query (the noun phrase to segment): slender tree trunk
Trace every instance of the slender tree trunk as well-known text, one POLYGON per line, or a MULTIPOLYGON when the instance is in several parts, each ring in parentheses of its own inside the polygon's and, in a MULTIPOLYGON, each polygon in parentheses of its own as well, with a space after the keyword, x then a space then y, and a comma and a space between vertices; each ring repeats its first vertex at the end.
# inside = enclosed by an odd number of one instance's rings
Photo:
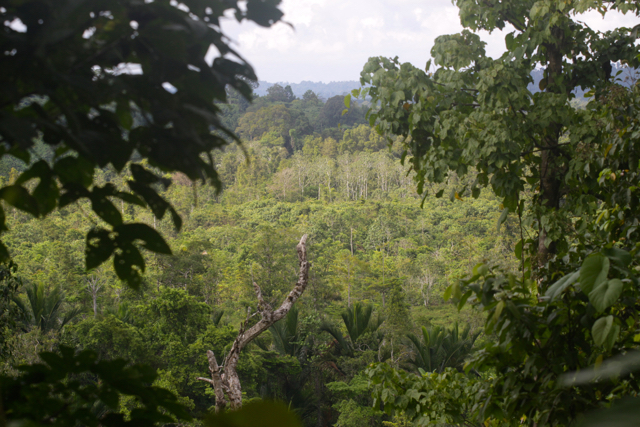
POLYGON ((348 308, 351 308, 351 265, 352 261, 353 260, 349 259, 348 272, 348 308))
POLYGON ((94 317, 97 317, 97 296, 104 283, 104 282, 97 277, 93 276, 87 280, 86 287, 87 292, 89 293, 92 299, 92 305, 94 317))
POLYGON ((350 228, 350 241, 351 257, 349 258, 348 273, 348 307, 351 308, 351 299, 352 277, 352 271, 354 254, 353 241, 353 228, 350 228))
POLYGON ((351 256, 355 255, 354 254, 353 241, 353 228, 350 228, 350 242, 351 256))
MULTIPOLYGON (((539 204, 548 212, 558 209, 561 196, 562 176, 562 154, 559 148, 559 140, 562 130, 562 124, 552 122, 546 128, 541 142, 540 163, 540 191, 539 204)), ((547 53, 548 69, 547 91, 553 93, 562 93, 566 91, 561 82, 563 62, 563 56, 557 44, 546 44, 547 53)), ((538 239, 538 266, 543 266, 556 251, 555 241, 547 241, 547 230, 540 224, 538 239)), ((551 31, 558 40, 558 44, 562 45, 563 31, 555 26, 551 31)))

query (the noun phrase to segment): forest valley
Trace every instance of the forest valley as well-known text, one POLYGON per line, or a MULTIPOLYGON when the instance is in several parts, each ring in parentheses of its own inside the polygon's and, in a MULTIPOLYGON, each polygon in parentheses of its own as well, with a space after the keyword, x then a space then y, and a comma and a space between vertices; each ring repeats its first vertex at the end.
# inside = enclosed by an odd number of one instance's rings
MULTIPOLYGON (((411 178, 382 138, 364 122, 364 111, 356 107, 343 117, 343 95, 323 102, 309 92, 303 99, 281 99, 275 88, 270 95, 256 99, 252 105, 231 102, 224 117, 246 140, 243 150, 233 144, 215 158, 225 189, 218 195, 212 187, 195 184, 181 174, 168 175, 173 184, 161 193, 184 219, 181 233, 176 233, 169 218, 158 220, 147 210, 124 203, 116 205, 124 219, 147 223, 165 235, 174 255, 151 255, 140 290, 129 289, 108 267, 84 271, 85 232, 101 221, 83 201, 60 210, 39 221, 16 209, 8 210, 10 232, 4 238, 18 267, 20 322, 5 337, 5 372, 12 372, 11 365, 38 362, 38 352, 55 350, 60 346, 94 350, 102 360, 120 358, 151 366, 159 373, 155 383, 175 393, 196 419, 213 407, 212 387, 196 378, 209 377, 207 349, 222 358, 230 349, 248 309, 255 311, 258 303, 251 283, 260 284, 265 301, 277 308, 296 282, 298 271, 297 242, 308 232, 309 286, 286 317, 257 338, 243 351, 237 365, 244 399, 280 399, 291 407, 307 425, 374 426, 391 419, 373 407, 365 369, 373 362, 387 362, 408 372, 440 372, 448 368, 461 369, 479 334, 482 316, 468 309, 461 312, 441 298, 445 288, 482 261, 517 270, 513 249, 516 241, 516 223, 510 218, 498 233, 496 224, 501 212, 496 197, 456 200, 428 198, 422 209, 411 178)), ((98 171, 97 185, 110 183, 124 190, 126 176, 107 169, 98 171)), ((26 166, 4 164, 5 180, 13 181, 26 166)), ((39 157, 51 158, 44 145, 38 145, 39 157)), ((136 403, 124 400, 121 408, 129 412, 136 403)), ((450 193, 454 184, 440 186, 450 193)))
POLYGON ((371 57, 362 70, 359 90, 324 100, 310 89, 299 99, 288 86, 272 85, 262 97, 254 94, 258 77, 221 31, 220 19, 248 20, 267 28, 283 19, 278 0, 137 1, 8 0, 1 6, 0 117, 0 425, 49 426, 381 426, 637 426, 640 418, 640 90, 635 71, 640 65, 639 26, 597 32, 578 19, 583 12, 640 14, 639 2, 620 0, 455 0, 464 31, 436 38, 425 68, 383 57, 371 57), (505 51, 498 59, 488 56, 478 31, 505 30, 505 51), (213 44, 220 54, 210 62, 204 59, 213 44), (530 90, 535 69, 539 78, 537 91, 530 90))

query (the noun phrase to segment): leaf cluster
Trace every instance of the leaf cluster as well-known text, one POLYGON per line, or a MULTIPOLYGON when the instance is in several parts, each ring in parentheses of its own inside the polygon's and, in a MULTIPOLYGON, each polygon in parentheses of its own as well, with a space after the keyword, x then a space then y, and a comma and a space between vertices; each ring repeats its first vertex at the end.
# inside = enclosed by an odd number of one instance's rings
POLYGON ((190 416, 183 406, 177 403, 174 395, 166 390, 151 385, 156 376, 155 371, 147 366, 135 365, 129 366, 125 360, 98 361, 95 353, 88 351, 76 353, 72 348, 60 347, 60 354, 43 352, 41 356, 43 363, 20 367, 20 374, 16 377, 3 377, 1 382, 3 410, 6 420, 30 426, 66 426, 80 423, 87 426, 152 426, 160 422, 173 422, 177 420, 189 420, 190 416), (120 394, 135 396, 140 405, 139 409, 133 409, 128 420, 118 411, 120 394))
MULTIPOLYGON (((138 286, 146 264, 135 242, 139 238, 147 250, 163 253, 170 252, 162 237, 154 230, 140 224, 126 224, 112 202, 113 197, 150 209, 160 219, 168 209, 178 230, 182 224, 175 211, 157 192, 156 184, 168 184, 158 172, 180 171, 191 179, 211 183, 219 189, 220 183, 211 152, 238 138, 222 124, 218 103, 227 101, 227 86, 231 87, 247 99, 251 99, 252 89, 248 82, 257 80, 253 69, 230 45, 218 26, 225 13, 232 12, 238 21, 249 20, 268 27, 283 17, 276 1, 251 0, 242 4, 234 2, 189 0, 179 4, 167 0, 148 2, 133 0, 114 2, 99 0, 84 1, 10 0, 0 10, 0 18, 5 23, 0 31, 0 76, 5 83, 0 91, 0 157, 11 156, 24 161, 29 167, 15 181, 0 188, 0 198, 7 204, 37 217, 43 217, 80 199, 89 198, 93 211, 112 228, 97 227, 87 237, 87 268, 94 268, 113 255, 116 274, 134 288, 138 286), (120 174, 129 162, 142 159, 156 171, 137 163, 131 166, 130 192, 117 191, 112 185, 96 186, 94 170, 110 165, 120 174), (33 159, 32 149, 39 138, 55 153, 50 161, 33 159), (220 52, 210 65, 204 58, 212 45, 220 52)), ((5 245, 0 243, 0 259, 7 260, 10 256, 5 245)), ((7 231, 3 207, 0 211, 0 231, 7 231)))

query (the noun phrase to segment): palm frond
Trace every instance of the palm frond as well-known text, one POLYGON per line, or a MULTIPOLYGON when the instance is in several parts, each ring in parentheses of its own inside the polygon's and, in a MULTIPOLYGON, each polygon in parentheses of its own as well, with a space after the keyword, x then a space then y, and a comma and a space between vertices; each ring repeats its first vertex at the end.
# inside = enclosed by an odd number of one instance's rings
POLYGON ((422 339, 413 334, 407 334, 409 345, 414 349, 414 358, 408 362, 419 370, 421 369, 427 372, 441 372, 447 367, 452 367, 457 369, 461 369, 465 359, 473 349, 473 346, 479 334, 470 332, 470 327, 467 326, 460 332, 459 324, 455 323, 449 330, 442 327, 422 327, 422 339))
POLYGON ((213 323, 216 327, 219 326, 221 320, 224 314, 224 310, 217 309, 213 311, 212 316, 212 321, 213 323))
POLYGON ((300 355, 303 346, 300 342, 302 339, 299 333, 299 324, 298 320, 299 316, 299 312, 295 304, 290 310, 286 317, 272 325, 269 329, 272 335, 275 348, 279 353, 297 357, 300 355))
POLYGON ((31 325, 38 328, 43 332, 47 332, 53 330, 58 330, 79 313, 72 310, 63 316, 61 310, 66 296, 58 285, 49 292, 45 292, 45 287, 43 283, 36 284, 32 283, 25 287, 25 291, 27 296, 27 304, 19 304, 25 313, 29 312, 30 316, 28 316, 31 325))
POLYGON ((373 311, 373 304, 364 305, 357 301, 352 307, 344 310, 341 314, 343 321, 348 332, 349 338, 354 345, 358 338, 364 334, 369 330, 370 322, 373 311))
POLYGON ((345 338, 339 329, 333 325, 327 322, 323 322, 320 327, 320 331, 328 332, 336 341, 340 347, 342 352, 347 355, 353 355, 353 349, 351 345, 345 338))

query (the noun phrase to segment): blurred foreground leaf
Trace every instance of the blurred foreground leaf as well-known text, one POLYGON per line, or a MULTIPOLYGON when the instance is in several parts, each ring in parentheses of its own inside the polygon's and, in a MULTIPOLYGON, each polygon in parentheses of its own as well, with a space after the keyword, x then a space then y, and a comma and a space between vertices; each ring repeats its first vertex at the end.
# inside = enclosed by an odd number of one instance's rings
POLYGON ((268 401, 257 401, 245 405, 238 411, 227 412, 220 414, 213 414, 207 417, 204 424, 207 427, 301 427, 302 425, 297 416, 288 410, 287 406, 280 402, 268 401))

